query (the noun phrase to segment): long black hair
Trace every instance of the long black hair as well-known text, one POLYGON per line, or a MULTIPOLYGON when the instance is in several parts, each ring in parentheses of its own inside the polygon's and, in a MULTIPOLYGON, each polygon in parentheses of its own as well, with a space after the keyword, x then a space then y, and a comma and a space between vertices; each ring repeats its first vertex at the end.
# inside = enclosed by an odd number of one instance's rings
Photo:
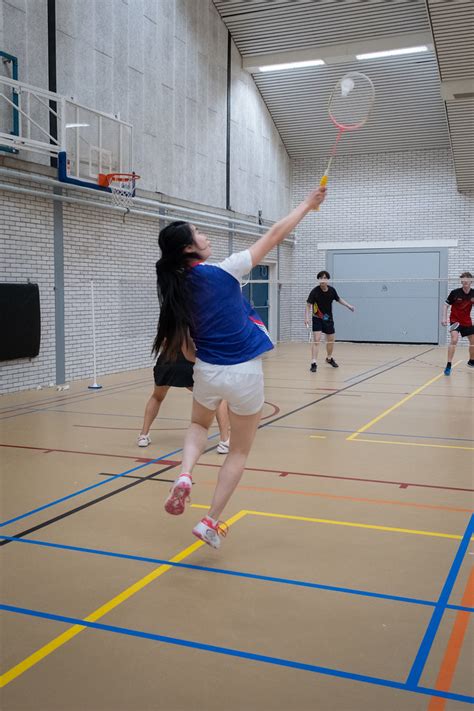
POLYGON ((158 244, 161 250, 161 257, 156 264, 157 286, 158 296, 161 308, 157 331, 152 350, 153 354, 157 355, 161 351, 171 360, 175 360, 183 345, 189 343, 189 333, 191 325, 188 292, 186 281, 186 274, 190 261, 199 260, 200 256, 194 252, 184 252, 185 248, 194 245, 192 225, 183 221, 174 221, 159 232, 158 244))

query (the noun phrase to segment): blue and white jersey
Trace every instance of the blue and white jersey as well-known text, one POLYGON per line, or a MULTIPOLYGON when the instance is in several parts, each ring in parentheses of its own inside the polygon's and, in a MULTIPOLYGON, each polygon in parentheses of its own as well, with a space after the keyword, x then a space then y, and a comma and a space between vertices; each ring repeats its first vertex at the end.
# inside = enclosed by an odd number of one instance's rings
POLYGON ((245 273, 251 272, 252 264, 250 252, 246 250, 232 255, 217 265, 198 263, 190 269, 187 277, 191 301, 190 306, 192 325, 191 334, 196 346, 196 358, 207 363, 218 365, 233 365, 249 361, 272 349, 273 345, 264 324, 259 316, 243 296, 240 281, 245 273))

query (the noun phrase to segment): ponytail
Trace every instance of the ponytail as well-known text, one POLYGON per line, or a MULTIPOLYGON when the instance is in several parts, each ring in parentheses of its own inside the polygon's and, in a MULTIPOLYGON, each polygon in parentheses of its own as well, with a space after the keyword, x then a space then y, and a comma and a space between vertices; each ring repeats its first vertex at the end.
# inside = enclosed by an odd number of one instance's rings
POLYGON ((189 333, 191 325, 188 288, 186 281, 186 273, 190 260, 199 259, 199 254, 191 252, 184 252, 185 248, 194 244, 192 228, 188 222, 177 221, 169 224, 160 232, 158 241, 161 252, 161 258, 156 262, 157 289, 160 306, 160 314, 156 336, 152 348, 152 353, 156 356, 161 350, 169 360, 175 360, 183 346, 189 344, 189 333))

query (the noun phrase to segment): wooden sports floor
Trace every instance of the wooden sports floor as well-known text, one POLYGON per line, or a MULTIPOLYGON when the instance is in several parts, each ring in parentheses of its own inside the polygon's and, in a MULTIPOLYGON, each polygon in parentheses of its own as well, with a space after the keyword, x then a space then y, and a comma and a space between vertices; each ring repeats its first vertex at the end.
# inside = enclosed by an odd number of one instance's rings
POLYGON ((320 360, 318 374, 310 374, 308 344, 283 344, 265 359, 266 403, 262 422, 243 478, 225 514, 230 531, 218 552, 195 540, 190 531, 208 505, 222 458, 215 452, 217 429, 212 430, 208 448, 196 470, 192 502, 182 517, 167 516, 162 501, 177 470, 192 398, 188 392, 171 390, 153 427, 151 447, 139 449, 135 442, 152 384, 152 371, 139 370, 101 378, 102 391, 90 392, 87 382, 74 382, 69 391, 42 390, 3 396, 0 401, 1 452, 3 479, 1 542, 2 566, 2 711, 241 711, 463 711, 473 706, 473 659, 474 559, 472 506, 474 437, 472 404, 474 373, 466 367, 467 349, 458 349, 459 362, 450 378, 444 377, 445 348, 336 344, 337 371, 320 360))

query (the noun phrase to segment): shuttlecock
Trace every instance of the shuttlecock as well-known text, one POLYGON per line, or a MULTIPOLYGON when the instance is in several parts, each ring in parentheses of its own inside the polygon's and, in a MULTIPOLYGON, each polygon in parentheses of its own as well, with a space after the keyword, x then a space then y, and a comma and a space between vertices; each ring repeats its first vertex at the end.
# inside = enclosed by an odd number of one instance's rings
POLYGON ((345 77, 341 82, 341 94, 343 98, 347 97, 349 93, 353 90, 354 86, 354 80, 349 77, 345 77))

